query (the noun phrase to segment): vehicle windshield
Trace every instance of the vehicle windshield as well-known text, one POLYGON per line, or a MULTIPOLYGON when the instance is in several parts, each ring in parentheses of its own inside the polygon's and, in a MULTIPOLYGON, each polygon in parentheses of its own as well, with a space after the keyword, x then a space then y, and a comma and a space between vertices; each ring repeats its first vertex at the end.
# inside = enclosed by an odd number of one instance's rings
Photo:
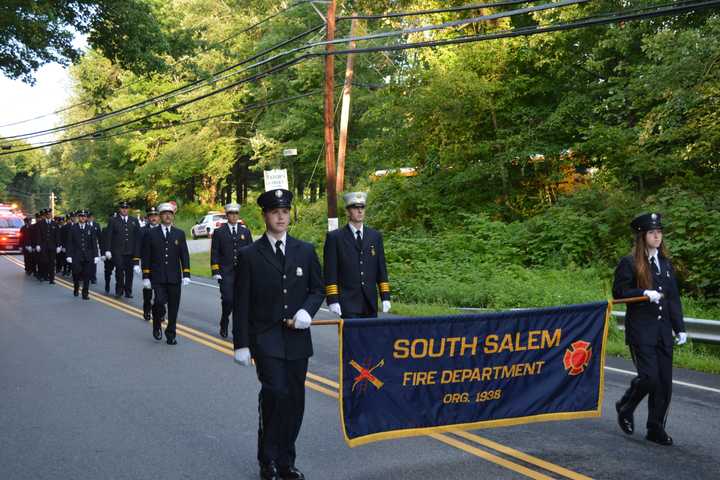
POLYGON ((227 220, 227 217, 224 215, 214 215, 212 219, 214 221, 223 220, 227 220))
POLYGON ((0 228, 19 228, 23 226, 23 222, 21 219, 14 217, 0 217, 0 228))

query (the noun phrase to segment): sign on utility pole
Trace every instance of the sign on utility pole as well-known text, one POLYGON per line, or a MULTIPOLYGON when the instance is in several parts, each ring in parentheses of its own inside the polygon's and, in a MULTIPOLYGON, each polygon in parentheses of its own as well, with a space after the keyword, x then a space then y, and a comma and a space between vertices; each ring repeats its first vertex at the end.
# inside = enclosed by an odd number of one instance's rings
POLYGON ((264 171, 264 177, 265 191, 273 190, 278 189, 282 189, 289 190, 288 185, 289 185, 288 180, 287 169, 273 169, 275 170, 264 171))

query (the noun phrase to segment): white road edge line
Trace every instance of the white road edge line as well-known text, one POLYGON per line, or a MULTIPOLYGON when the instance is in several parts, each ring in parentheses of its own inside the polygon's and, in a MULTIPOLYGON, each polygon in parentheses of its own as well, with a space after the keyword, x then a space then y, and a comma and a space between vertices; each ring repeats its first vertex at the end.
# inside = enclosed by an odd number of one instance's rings
MULTIPOLYGON (((678 385, 699 389, 716 393, 720 393, 720 389, 718 389, 701 385, 685 382, 677 380, 673 380, 672 383, 678 385)), ((620 373, 628 375, 636 375, 636 372, 605 366, 604 368, 609 371, 620 373)))

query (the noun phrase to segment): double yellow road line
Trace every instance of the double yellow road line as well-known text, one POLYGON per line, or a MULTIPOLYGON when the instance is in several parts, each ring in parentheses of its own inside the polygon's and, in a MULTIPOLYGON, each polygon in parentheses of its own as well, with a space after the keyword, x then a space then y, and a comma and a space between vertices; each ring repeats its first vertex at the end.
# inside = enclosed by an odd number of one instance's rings
MULTIPOLYGON (((574 480, 591 480, 591 478, 560 466, 467 431, 454 430, 449 432, 430 434, 429 437, 470 454, 530 478, 538 480, 551 480, 559 477, 574 480)), ((177 335, 232 357, 234 357, 233 343, 177 323, 177 335)), ((339 383, 308 371, 307 376, 306 387, 338 400, 339 383)), ((143 311, 136 307, 91 291, 90 298, 112 308, 137 318, 143 319, 143 311)), ((73 284, 56 276, 56 284, 72 290, 73 284)), ((24 267, 23 262, 11 257, 7 256, 5 258, 20 267, 24 267)))

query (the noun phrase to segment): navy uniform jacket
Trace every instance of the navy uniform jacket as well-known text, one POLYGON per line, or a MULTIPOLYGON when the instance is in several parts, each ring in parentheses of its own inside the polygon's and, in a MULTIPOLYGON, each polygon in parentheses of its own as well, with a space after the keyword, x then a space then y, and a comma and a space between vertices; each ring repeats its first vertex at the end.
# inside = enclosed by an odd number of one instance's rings
POLYGON ((136 241, 140 228, 137 218, 129 216, 127 222, 123 221, 122 217, 118 215, 110 218, 107 228, 105 243, 105 248, 109 250, 113 256, 120 255, 132 255, 135 253, 136 241))
POLYGON ((71 257, 74 263, 84 261, 93 261, 94 258, 99 256, 99 241, 96 229, 86 223, 84 229, 81 229, 79 224, 74 224, 69 229, 66 246, 67 251, 66 256, 71 257))
POLYGON ((327 304, 340 303, 343 312, 353 313, 362 312, 364 300, 377 311, 377 304, 378 288, 382 300, 390 300, 390 290, 382 237, 379 232, 366 226, 363 227, 363 248, 361 252, 349 225, 340 229, 327 233, 324 249, 324 269, 327 300, 327 304))
POLYGON ((143 243, 150 230, 155 228, 159 228, 159 224, 151 228, 151 224, 148 222, 145 226, 141 227, 138 234, 136 239, 136 243, 133 255, 133 259, 134 265, 139 265, 142 258, 143 243))
POLYGON ((311 317, 316 314, 324 298, 320 263, 312 244, 287 236, 285 252, 285 268, 281 266, 265 234, 251 245, 241 249, 240 253, 233 319, 233 340, 235 349, 249 347, 253 356, 265 356, 293 360, 311 357, 313 353, 310 329, 292 329, 284 326, 284 320, 292 318, 298 310, 305 309, 311 317))
POLYGON ((33 232, 33 245, 42 247, 39 253, 40 257, 48 259, 55 256, 56 252, 56 248, 60 243, 60 237, 58 225, 51 221, 48 225, 47 220, 43 219, 37 223, 33 232))
POLYGON ((71 227, 75 225, 75 224, 68 222, 59 227, 60 233, 60 245, 67 250, 69 242, 69 234, 71 227))
POLYGON ((143 241, 142 258, 143 279, 150 279, 152 284, 180 284, 183 277, 190 277, 190 262, 188 249, 184 231, 172 226, 167 238, 163 234, 162 227, 151 229, 143 241))
POLYGON ((24 249, 27 246, 32 246, 32 242, 30 240, 31 228, 30 230, 31 225, 25 224, 19 229, 20 237, 20 247, 24 249))
POLYGON ((103 237, 102 230, 99 224, 95 221, 92 222, 92 225, 89 220, 86 224, 91 226, 96 232, 97 237, 101 250, 102 248, 102 239, 103 237))
MULTIPOLYGON (((682 308, 675 273, 671 263, 667 258, 658 255, 661 272, 659 274, 651 268, 653 280, 653 289, 664 295, 659 304, 644 302, 633 304, 628 304, 625 322, 625 335, 627 344, 636 345, 652 345, 663 344, 667 346, 673 346, 673 331, 677 333, 685 331, 685 327, 682 308)), ((613 287, 613 296, 617 299, 643 296, 643 289, 637 287, 633 256, 626 256, 621 259, 615 271, 613 287)))
POLYGON ((252 238, 250 230, 243 226, 238 222, 236 225, 236 234, 234 238, 231 233, 229 224, 225 224, 214 231, 211 243, 211 265, 212 275, 232 273, 236 267, 238 262, 238 256, 241 248, 252 244, 252 238))

